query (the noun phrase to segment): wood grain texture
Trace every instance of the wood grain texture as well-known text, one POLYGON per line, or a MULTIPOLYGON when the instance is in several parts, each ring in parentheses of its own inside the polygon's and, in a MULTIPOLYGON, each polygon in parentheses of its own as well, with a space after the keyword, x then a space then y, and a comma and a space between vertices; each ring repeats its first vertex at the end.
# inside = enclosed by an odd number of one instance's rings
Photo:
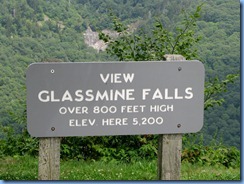
POLYGON ((179 180, 180 178, 181 164, 181 159, 182 139, 182 134, 166 134, 164 135, 159 135, 158 156, 158 179, 161 180, 179 180))
POLYGON ((40 138, 39 141, 39 156, 38 175, 38 180, 59 180, 60 174, 60 146, 61 138, 40 138))

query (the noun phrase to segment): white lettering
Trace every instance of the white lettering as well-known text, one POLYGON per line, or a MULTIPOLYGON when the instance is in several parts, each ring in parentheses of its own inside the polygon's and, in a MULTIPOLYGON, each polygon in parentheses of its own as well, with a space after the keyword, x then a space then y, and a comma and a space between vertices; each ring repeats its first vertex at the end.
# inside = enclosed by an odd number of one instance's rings
POLYGON ((158 98, 159 99, 163 99, 163 97, 159 89, 157 88, 153 95, 152 99, 154 100, 158 98))
POLYGON ((63 95, 62 100, 63 101, 73 101, 73 99, 71 95, 67 89, 63 95))
POLYGON ((134 92, 134 89, 127 89, 126 98, 126 100, 136 100, 134 99, 136 98, 132 97, 134 92))
POLYGON ((65 107, 61 107, 59 110, 59 113, 62 114, 66 114, 67 113, 67 109, 65 107))
POLYGON ((167 87, 165 90, 165 99, 173 99, 173 97, 171 96, 169 96, 167 87))
POLYGON ((130 74, 131 73, 126 73, 128 74, 123 74, 123 77, 126 83, 130 82, 131 84, 134 78, 134 73, 130 74))
POLYGON ((145 100, 147 95, 148 95, 151 90, 152 89, 142 89, 142 100, 145 100))
POLYGON ((173 105, 151 105, 150 108, 150 112, 173 112, 173 105))
POLYGON ((100 74, 100 77, 104 83, 107 83, 108 80, 110 75, 108 73, 105 78, 103 74, 100 74))
POLYGON ((51 91, 51 102, 59 102, 60 100, 59 99, 55 99, 54 96, 54 91, 51 91))
POLYGON ((86 96, 89 98, 86 98, 86 101, 93 101, 94 99, 94 95, 92 94, 93 92, 93 90, 87 90, 86 92, 86 96))
POLYGON ((123 89, 122 88, 121 92, 117 90, 115 91, 114 96, 114 100, 117 101, 118 100, 118 96, 119 97, 124 100, 125 100, 125 90, 123 89))
POLYGON ((84 106, 82 107, 63 107, 59 108, 59 113, 63 115, 68 113, 73 114, 88 114, 88 107, 84 106))
POLYGON ((175 99, 183 99, 183 96, 179 96, 178 92, 178 88, 175 88, 175 99))
POLYGON ((167 105, 167 110, 168 112, 172 112, 173 110, 173 105, 167 105))
POLYGON ((185 89, 185 93, 188 94, 184 97, 187 99, 192 99, 193 97, 192 89, 193 88, 189 87, 185 89))
MULTIPOLYGON (((43 90, 38 93, 38 100, 42 102, 63 102, 68 101, 73 102, 73 101, 77 102, 88 101, 86 102, 97 101, 116 101, 120 100, 129 101, 135 100, 135 95, 134 97, 135 89, 113 89, 101 91, 98 90, 96 91, 89 89, 85 91, 79 89, 75 91, 71 91, 67 90, 60 95, 58 92, 59 96, 53 91, 43 90)), ((150 99, 153 100, 170 100, 174 99, 177 100, 188 99, 192 99, 193 97, 193 91, 192 87, 187 87, 189 88, 185 88, 184 92, 177 88, 170 89, 166 88, 163 89, 157 88, 153 90, 148 88, 142 89, 141 93, 142 93, 141 99, 144 100, 150 99)), ((130 79, 127 80, 130 81, 130 79)))
POLYGON ((79 98, 75 98, 76 103, 77 102, 79 102, 83 101, 84 97, 82 94, 82 90, 77 90, 75 93, 76 97, 80 97, 79 98))
POLYGON ((121 83, 122 82, 120 78, 121 78, 121 74, 119 73, 115 73, 114 76, 114 83, 121 83))
POLYGON ((50 97, 48 96, 49 92, 50 91, 44 90, 42 92, 41 90, 38 94, 38 99, 42 102, 49 102, 50 101, 50 97), (44 99, 42 95, 45 94, 46 94, 45 97, 44 99))
POLYGON ((69 122, 69 126, 76 126, 74 124, 75 120, 74 119, 70 119, 69 122))
POLYGON ((121 106, 121 113, 125 113, 123 112, 127 113, 131 113, 144 112, 144 108, 147 106, 143 105, 137 105, 131 106, 133 105, 130 105, 126 106, 121 106))
POLYGON ((109 119, 102 119, 102 126, 109 126, 124 125, 128 125, 128 121, 127 123, 128 118, 111 118, 109 119))
POLYGON ((94 100, 98 101, 99 99, 102 100, 106 99, 108 102, 109 97, 107 91, 104 91, 103 95, 102 93, 101 95, 100 91, 97 91, 96 99, 94 100))
POLYGON ((130 82, 131 84, 134 78, 134 73, 125 73, 127 74, 123 73, 124 74, 118 73, 110 73, 109 75, 109 73, 105 75, 104 74, 100 74, 100 77, 104 84, 105 83, 109 82, 112 83, 120 83, 124 82, 127 83, 130 82))
POLYGON ((78 119, 70 119, 69 122, 69 126, 74 126, 78 127, 83 126, 93 126, 95 123, 96 119, 82 119, 80 123, 78 119))

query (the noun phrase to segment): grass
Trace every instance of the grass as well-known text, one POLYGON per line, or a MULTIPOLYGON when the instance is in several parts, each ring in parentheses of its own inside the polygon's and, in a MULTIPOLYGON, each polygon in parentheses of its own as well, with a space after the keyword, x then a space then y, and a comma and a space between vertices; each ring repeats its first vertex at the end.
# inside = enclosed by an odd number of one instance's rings
POLYGON ((69 179, 76 180, 155 180, 157 171, 156 170, 156 162, 140 161, 137 162, 132 164, 128 164, 117 162, 116 161, 107 163, 101 162, 89 162, 89 163, 82 161, 80 162, 72 160, 61 163, 61 178, 59 179, 67 180, 71 180, 69 179))
POLYGON ((181 174, 181 180, 240 180, 240 168, 227 168, 224 166, 223 165, 207 166, 193 165, 189 163, 182 163, 181 174))
POLYGON ((37 159, 27 156, 23 157, 11 157, 1 158, 0 161, 0 179, 3 180, 37 180, 38 166, 38 159, 37 159))
MULTIPOLYGON (((115 161, 108 162, 96 161, 89 161, 89 162, 73 160, 66 161, 61 161, 60 168, 60 180, 157 180, 157 164, 156 160, 152 161, 148 161, 144 160, 133 163, 123 163, 115 161)), ((22 157, 8 157, 0 159, 0 180, 37 180, 38 170, 38 160, 39 159, 27 156, 22 157)), ((194 165, 187 163, 183 162, 181 169, 181 180, 240 180, 240 168, 227 168, 223 166, 219 165, 213 166, 206 166, 194 165)))

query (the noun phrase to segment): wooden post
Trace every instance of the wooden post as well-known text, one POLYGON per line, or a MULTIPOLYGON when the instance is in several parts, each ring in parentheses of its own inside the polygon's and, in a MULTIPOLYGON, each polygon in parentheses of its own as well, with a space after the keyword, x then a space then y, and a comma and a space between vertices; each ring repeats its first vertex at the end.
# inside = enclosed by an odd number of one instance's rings
MULTIPOLYGON (((161 180, 180 180, 181 163, 181 159, 182 139, 182 134, 167 134, 163 135, 159 135, 158 144, 158 179, 161 180)), ((166 61, 179 60, 186 60, 183 56, 179 55, 173 55, 167 54, 166 56, 165 54, 166 61)))
POLYGON ((158 156, 158 174, 159 180, 178 180, 180 179, 181 161, 182 138, 182 134, 167 134, 163 135, 159 135, 158 156))
POLYGON ((61 138, 40 138, 39 141, 39 155, 38 174, 38 180, 59 180, 60 174, 60 146, 61 138))

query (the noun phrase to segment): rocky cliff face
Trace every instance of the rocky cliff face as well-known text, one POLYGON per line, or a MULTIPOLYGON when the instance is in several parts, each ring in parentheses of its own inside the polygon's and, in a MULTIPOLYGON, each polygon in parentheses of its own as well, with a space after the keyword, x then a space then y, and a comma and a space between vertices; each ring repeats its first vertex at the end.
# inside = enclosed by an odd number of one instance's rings
MULTIPOLYGON (((87 45, 95 49, 99 52, 101 51, 105 51, 106 47, 107 49, 107 45, 104 41, 100 40, 99 39, 99 33, 94 31, 93 31, 89 26, 83 35, 84 35, 84 40, 87 45)), ((118 33, 114 31, 106 30, 101 31, 105 34, 109 35, 110 37, 114 38, 118 37, 118 33)))
MULTIPOLYGON (((84 35, 84 40, 87 45, 95 49, 99 52, 101 51, 105 51, 107 47, 107 45, 104 41, 100 40, 99 39, 99 33, 94 31, 93 32, 89 25, 88 27, 83 35, 84 35)), ((115 31, 113 31, 106 29, 101 31, 106 35, 109 35, 109 37, 114 39, 118 37, 119 35, 120 34, 115 31)), ((136 30, 140 23, 140 21, 138 21, 128 26, 127 32, 132 33, 136 30)))
POLYGON ((104 51, 106 49, 106 45, 103 41, 99 40, 99 37, 97 32, 93 32, 89 26, 83 35, 84 35, 84 40, 87 45, 94 48, 95 49, 99 52, 100 51, 104 51))

